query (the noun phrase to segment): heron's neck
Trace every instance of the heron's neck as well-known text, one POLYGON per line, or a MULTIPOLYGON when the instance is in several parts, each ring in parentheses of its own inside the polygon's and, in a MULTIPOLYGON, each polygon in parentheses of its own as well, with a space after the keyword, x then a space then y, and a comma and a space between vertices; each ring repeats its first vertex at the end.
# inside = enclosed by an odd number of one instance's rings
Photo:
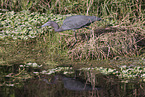
POLYGON ((56 32, 60 32, 64 30, 60 27, 59 26, 56 22, 52 21, 52 25, 51 25, 54 29, 56 32))

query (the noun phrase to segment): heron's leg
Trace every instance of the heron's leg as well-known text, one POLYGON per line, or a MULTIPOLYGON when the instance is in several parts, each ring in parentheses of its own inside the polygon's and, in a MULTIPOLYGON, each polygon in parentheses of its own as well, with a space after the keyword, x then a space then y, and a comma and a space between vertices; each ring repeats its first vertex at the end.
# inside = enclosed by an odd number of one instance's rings
POLYGON ((90 34, 90 38, 94 36, 93 30, 92 29, 88 29, 91 31, 90 34))
POLYGON ((75 40, 75 44, 77 41, 77 36, 75 30, 74 32, 75 40))
POLYGON ((75 42, 72 47, 77 43, 77 36, 75 30, 73 29, 74 32, 75 42))
POLYGON ((88 28, 86 29, 90 30, 90 35, 87 40, 87 44, 89 40, 93 37, 94 37, 94 31, 92 29, 88 28))
POLYGON ((72 47, 77 43, 77 36, 75 31, 74 30, 75 42, 72 47))
POLYGON ((88 42, 90 39, 90 38, 94 36, 94 33, 92 29, 91 30, 88 26, 84 27, 89 30, 90 30, 90 36, 88 37, 87 44, 88 42))

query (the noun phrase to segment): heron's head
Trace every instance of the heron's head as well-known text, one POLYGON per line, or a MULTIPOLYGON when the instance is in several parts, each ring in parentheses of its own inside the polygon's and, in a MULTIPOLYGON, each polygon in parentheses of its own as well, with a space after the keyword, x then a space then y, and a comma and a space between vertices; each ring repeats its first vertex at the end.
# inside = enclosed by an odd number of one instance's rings
POLYGON ((52 25, 52 21, 49 21, 47 22, 40 27, 51 26, 52 25))

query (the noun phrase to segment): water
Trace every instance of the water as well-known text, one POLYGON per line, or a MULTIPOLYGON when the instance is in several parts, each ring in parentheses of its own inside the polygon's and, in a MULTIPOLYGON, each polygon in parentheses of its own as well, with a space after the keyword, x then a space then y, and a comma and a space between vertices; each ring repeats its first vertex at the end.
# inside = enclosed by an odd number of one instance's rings
POLYGON ((122 82, 122 79, 119 79, 116 75, 110 74, 111 75, 106 75, 99 73, 98 73, 91 71, 87 71, 75 70, 71 68, 68 69, 69 73, 63 73, 67 71, 56 72, 51 74, 45 73, 44 74, 44 70, 36 69, 26 69, 26 67, 23 74, 21 70, 21 73, 9 67, 1 67, 1 71, 2 69, 4 70, 0 72, 4 75, 1 75, 0 84, 0 97, 144 97, 145 95, 145 83, 138 80, 138 79, 127 81, 129 82, 122 82), (86 88, 89 87, 88 89, 86 88))

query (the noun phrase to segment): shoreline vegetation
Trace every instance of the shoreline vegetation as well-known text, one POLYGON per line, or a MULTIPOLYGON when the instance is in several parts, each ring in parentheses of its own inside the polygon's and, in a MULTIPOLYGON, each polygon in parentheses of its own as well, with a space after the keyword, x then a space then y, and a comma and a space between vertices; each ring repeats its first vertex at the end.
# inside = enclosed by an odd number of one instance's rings
MULTIPOLYGON (((13 91, 11 87, 19 88, 27 86, 26 82, 30 82, 27 80, 35 80, 35 82, 32 81, 31 85, 27 84, 32 88, 28 88, 30 94, 32 93, 31 89, 36 91, 36 87, 39 91, 38 85, 42 86, 43 82, 41 76, 48 76, 47 80, 51 81, 52 77, 58 74, 62 74, 72 76, 81 75, 83 79, 88 79, 91 84, 96 84, 104 86, 104 91, 110 91, 110 87, 115 86, 115 92, 112 91, 108 94, 116 93, 116 86, 118 87, 120 95, 130 95, 130 88, 133 91, 131 95, 140 95, 144 94, 145 70, 145 0, 1 0, 0 3, 0 72, 1 77, 0 82, 1 89, 13 91), (71 46, 75 43, 74 33, 72 30, 60 32, 55 32, 52 27, 47 27, 41 28, 39 27, 49 20, 57 22, 61 26, 65 18, 73 15, 83 15, 96 16, 102 18, 102 21, 92 23, 89 27, 92 31, 92 35, 90 35, 90 30, 85 28, 76 30, 78 41, 74 47, 71 46), (42 84, 35 83, 38 80, 42 84), (3 88, 4 85, 7 88, 3 88), (117 85, 116 82, 120 84, 117 85), (101 82, 101 84, 97 82, 101 82)), ((38 92, 42 97, 42 92, 38 92)), ((46 91, 49 89, 45 87, 46 91)), ((39 88, 42 89, 44 92, 44 88, 39 88)), ((9 92, 5 94, 8 94, 12 92, 9 92)), ((22 88, 22 92, 24 89, 22 88)), ((28 94, 26 91, 26 95, 28 94)))
MULTIPOLYGON (((29 62, 40 64, 48 66, 53 65, 69 64, 73 62, 77 64, 77 63, 81 62, 86 64, 92 61, 95 65, 97 61, 104 60, 122 60, 125 64, 131 61, 125 59, 131 59, 132 61, 137 59, 141 60, 145 60, 145 13, 145 0, 96 0, 98 1, 90 0, 64 0, 50 1, 46 0, 41 1, 37 0, 1 0, 0 15, 0 51, 0 65, 8 65, 25 64, 29 62), (77 30, 78 43, 71 49, 70 48, 73 44, 75 40, 73 35, 73 31, 64 31, 59 33, 55 32, 51 27, 40 28, 38 27, 50 20, 57 22, 60 26, 65 18, 74 15, 96 15, 104 20, 104 21, 95 22, 88 27, 94 31, 90 38, 90 31, 84 28, 77 30)), ((142 65, 145 64, 143 61, 142 65)))

